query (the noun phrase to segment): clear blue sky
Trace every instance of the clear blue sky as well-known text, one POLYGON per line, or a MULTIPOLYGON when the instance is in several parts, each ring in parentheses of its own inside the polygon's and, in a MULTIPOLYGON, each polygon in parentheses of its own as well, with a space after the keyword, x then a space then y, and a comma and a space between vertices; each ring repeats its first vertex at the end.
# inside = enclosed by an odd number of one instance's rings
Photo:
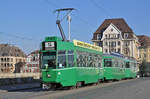
MULTIPOLYGON (((130 27, 131 27, 135 34, 140 35, 144 34, 150 36, 150 4, 150 0, 0 0, 0 43, 6 43, 15 45, 19 47, 26 53, 28 53, 36 49, 39 49, 40 43, 44 38, 46 36, 60 36, 60 34, 57 27, 55 22, 56 20, 56 14, 53 13, 54 10, 60 8, 65 8, 72 7, 78 9, 74 11, 73 11, 71 15, 72 15, 71 29, 71 37, 72 39, 76 39, 87 42, 91 42, 92 36, 93 34, 99 26, 104 20, 104 19, 111 18, 124 18, 130 27)), ((68 32, 67 23, 66 19, 65 19, 62 24, 63 28, 67 36, 68 32)))

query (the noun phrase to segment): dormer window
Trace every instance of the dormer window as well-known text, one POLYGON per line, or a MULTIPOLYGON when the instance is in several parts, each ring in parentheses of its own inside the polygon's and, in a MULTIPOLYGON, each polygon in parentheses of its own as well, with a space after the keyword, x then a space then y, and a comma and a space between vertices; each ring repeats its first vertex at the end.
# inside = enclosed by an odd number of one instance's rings
POLYGON ((125 33, 124 36, 124 38, 128 38, 128 33, 125 33))
POLYGON ((120 41, 118 41, 118 46, 120 46, 120 41))
POLYGON ((101 40, 101 34, 97 34, 97 40, 101 40))
POLYGON ((105 34, 105 38, 107 38, 107 34, 105 34))
POLYGON ((105 43, 105 46, 108 46, 107 40, 105 43))
POLYGON ((110 39, 110 35, 109 33, 109 37, 110 39))
POLYGON ((120 38, 120 34, 117 34, 117 38, 120 38))

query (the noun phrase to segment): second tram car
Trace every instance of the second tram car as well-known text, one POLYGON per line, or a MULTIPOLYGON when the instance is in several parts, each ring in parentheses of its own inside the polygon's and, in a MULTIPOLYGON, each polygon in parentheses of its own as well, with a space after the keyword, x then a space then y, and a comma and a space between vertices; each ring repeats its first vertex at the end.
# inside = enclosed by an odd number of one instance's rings
POLYGON ((137 69, 137 63, 135 59, 128 58, 123 56, 123 55, 115 53, 111 53, 113 54, 104 54, 103 57, 103 61, 104 67, 103 65, 104 73, 104 79, 107 80, 118 80, 130 78, 134 78, 136 77, 137 69))

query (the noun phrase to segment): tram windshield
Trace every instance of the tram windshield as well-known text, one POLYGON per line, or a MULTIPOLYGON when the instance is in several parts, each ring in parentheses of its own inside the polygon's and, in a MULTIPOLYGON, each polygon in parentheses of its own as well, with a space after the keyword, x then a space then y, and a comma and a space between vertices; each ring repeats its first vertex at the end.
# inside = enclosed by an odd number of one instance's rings
POLYGON ((112 59, 104 59, 104 67, 112 67, 112 59))
POLYGON ((54 68, 52 69, 56 68, 56 53, 54 52, 45 52, 47 53, 43 53, 42 58, 42 67, 43 69, 48 68, 54 68))

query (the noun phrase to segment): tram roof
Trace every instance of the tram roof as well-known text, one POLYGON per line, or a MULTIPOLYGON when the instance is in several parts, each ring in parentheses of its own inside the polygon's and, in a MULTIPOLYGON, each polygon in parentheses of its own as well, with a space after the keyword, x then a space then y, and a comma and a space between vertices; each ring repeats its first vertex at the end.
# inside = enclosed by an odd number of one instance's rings
POLYGON ((105 56, 112 56, 124 58, 125 57, 121 54, 117 53, 113 53, 109 54, 102 54, 105 56))
POLYGON ((125 60, 129 60, 136 61, 134 58, 130 57, 126 57, 122 54, 116 53, 118 54, 114 53, 110 53, 112 54, 103 54, 103 56, 108 56, 113 57, 124 58, 125 60))

